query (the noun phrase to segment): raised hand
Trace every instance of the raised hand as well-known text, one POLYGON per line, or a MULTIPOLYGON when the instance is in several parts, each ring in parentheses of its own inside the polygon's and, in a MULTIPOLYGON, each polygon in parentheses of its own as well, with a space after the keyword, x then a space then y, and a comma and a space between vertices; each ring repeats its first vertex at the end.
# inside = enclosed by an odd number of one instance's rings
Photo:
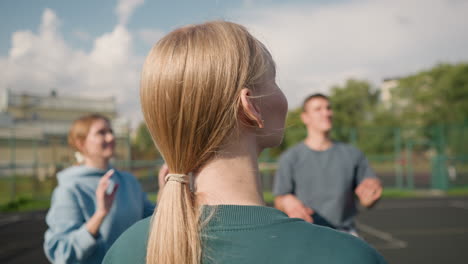
POLYGON ((99 181, 98 186, 96 190, 97 212, 104 214, 102 215, 107 215, 111 208, 118 188, 118 184, 113 184, 111 178, 114 173, 114 169, 111 169, 104 174, 99 181))
POLYGON ((101 178, 98 184, 96 191, 96 210, 94 214, 88 221, 86 224, 86 227, 90 234, 96 237, 98 235, 99 229, 102 223, 112 207, 118 187, 118 184, 112 184, 110 179, 114 173, 113 168, 104 174, 101 178), (106 190, 109 188, 109 191, 106 190))

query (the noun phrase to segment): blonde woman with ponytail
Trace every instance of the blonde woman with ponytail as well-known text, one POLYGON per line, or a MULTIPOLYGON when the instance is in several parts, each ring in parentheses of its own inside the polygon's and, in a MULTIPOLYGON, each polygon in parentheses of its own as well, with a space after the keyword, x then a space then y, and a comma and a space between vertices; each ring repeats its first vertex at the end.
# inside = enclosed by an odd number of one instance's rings
POLYGON ((123 234, 108 252, 103 263, 191 264, 210 263, 385 263, 381 256, 361 240, 345 234, 311 224, 299 219, 288 218, 283 212, 265 206, 262 195, 257 158, 263 149, 279 145, 282 139, 287 108, 287 101, 275 81, 276 70, 272 57, 264 45, 256 39, 242 26, 231 22, 217 21, 179 28, 164 37, 151 49, 142 70, 140 95, 143 114, 155 144, 166 161, 169 173, 165 177, 166 182, 154 215, 137 223, 123 234))

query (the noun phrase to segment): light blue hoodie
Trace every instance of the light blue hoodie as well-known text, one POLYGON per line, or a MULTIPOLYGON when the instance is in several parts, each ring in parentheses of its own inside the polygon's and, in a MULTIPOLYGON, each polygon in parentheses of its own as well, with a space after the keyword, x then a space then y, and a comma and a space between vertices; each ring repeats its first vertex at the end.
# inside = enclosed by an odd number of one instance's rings
POLYGON ((154 205, 147 198, 136 178, 131 173, 116 171, 111 178, 119 187, 111 209, 99 229, 99 234, 95 238, 86 230, 85 223, 94 215, 96 208, 96 191, 99 180, 107 171, 83 166, 73 166, 58 173, 58 185, 54 190, 50 208, 46 217, 46 221, 49 227, 45 234, 44 249, 49 260, 54 263, 101 263, 106 252, 117 238, 129 227, 139 220, 151 215, 154 210, 154 205))

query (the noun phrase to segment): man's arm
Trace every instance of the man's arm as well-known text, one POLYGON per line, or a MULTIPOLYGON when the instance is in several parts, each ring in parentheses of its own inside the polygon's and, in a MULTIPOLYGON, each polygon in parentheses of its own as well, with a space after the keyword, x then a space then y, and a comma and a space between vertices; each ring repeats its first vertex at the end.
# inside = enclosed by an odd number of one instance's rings
POLYGON ((356 187, 355 192, 362 206, 369 208, 370 208, 375 205, 378 200, 380 199, 383 189, 383 188, 379 179, 375 178, 366 178, 356 187))
POLYGON ((292 157, 290 152, 289 152, 282 155, 279 160, 277 170, 275 174, 273 189, 273 193, 275 196, 274 204, 276 208, 284 212, 290 217, 299 218, 303 219, 308 222, 313 222, 311 215, 313 214, 313 210, 307 207, 293 194, 296 188, 293 175, 294 175, 294 163, 295 159, 292 157))
POLYGON ((292 194, 285 194, 287 195, 282 195, 275 197, 274 204, 276 208, 282 211, 292 218, 300 218, 308 222, 313 223, 312 215, 314 211, 303 204, 297 197, 292 194))
POLYGON ((357 175, 355 176, 358 184, 354 190, 362 206, 369 208, 375 205, 380 198, 383 190, 382 185, 379 179, 378 179, 370 166, 368 161, 364 154, 361 151, 357 150, 358 152, 357 175))

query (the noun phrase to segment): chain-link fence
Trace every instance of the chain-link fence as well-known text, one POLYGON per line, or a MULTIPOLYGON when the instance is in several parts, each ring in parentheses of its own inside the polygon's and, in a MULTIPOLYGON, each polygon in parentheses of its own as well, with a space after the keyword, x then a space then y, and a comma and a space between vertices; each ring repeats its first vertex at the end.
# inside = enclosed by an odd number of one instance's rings
MULTIPOLYGON (((64 168, 72 165, 75 161, 74 153, 68 145, 66 136, 51 136, 44 138, 22 138, 12 134, 7 137, 0 137, 0 205, 13 200, 19 197, 38 199, 48 199, 52 191, 56 184, 56 173, 64 168)), ((130 142, 128 137, 116 137, 116 156, 117 164, 123 163, 128 164, 131 156, 130 149, 130 142)))
MULTIPOLYGON (((468 123, 459 125, 436 125, 428 128, 418 127, 376 127, 346 128, 335 128, 332 132, 332 139, 340 141, 350 143, 364 152, 377 176, 381 179, 385 187, 400 189, 431 189, 446 190, 459 187, 468 188, 468 123)), ((271 158, 268 150, 262 153, 261 159, 266 165, 262 175, 265 190, 270 190, 273 182, 270 178, 274 175, 275 165, 275 159, 271 158)))
MULTIPOLYGON (((416 127, 408 128, 394 128, 368 127, 356 129, 335 129, 332 134, 335 139, 353 144, 365 153, 373 169, 382 180, 385 187, 401 189, 433 189, 446 190, 459 187, 468 187, 468 139, 468 125, 439 125, 426 129, 416 127)), ((74 161, 73 153, 66 144, 66 138, 50 138, 46 140, 28 140, 9 138, 0 140, 0 205, 19 197, 27 197, 35 199, 49 199, 52 191, 56 184, 56 173, 62 169, 72 165, 74 161)), ((114 165, 119 169, 132 172, 142 183, 144 190, 148 192, 156 192, 158 188, 157 175, 163 160, 142 161, 138 160, 131 160, 130 142, 128 138, 119 138, 117 144, 117 153, 114 165)), ((276 168, 276 158, 270 157, 268 149, 260 156, 260 167, 264 191, 271 191, 273 183, 273 178, 276 168)))

